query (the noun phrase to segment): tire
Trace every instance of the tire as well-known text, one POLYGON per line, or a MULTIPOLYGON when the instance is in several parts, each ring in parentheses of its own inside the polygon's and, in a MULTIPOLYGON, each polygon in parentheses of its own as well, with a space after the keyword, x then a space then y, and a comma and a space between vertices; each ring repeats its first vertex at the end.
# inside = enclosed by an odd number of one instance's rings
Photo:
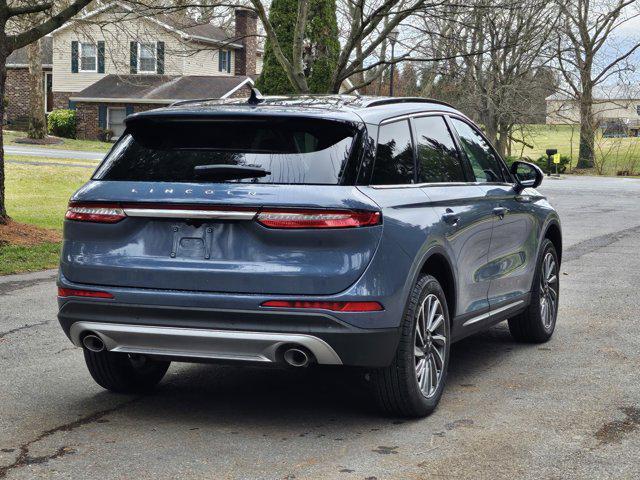
MULTIPOLYGON (((445 385, 449 360, 450 340, 450 320, 445 295, 438 281, 430 275, 424 275, 419 278, 410 295, 400 329, 400 339, 396 354, 390 366, 371 372, 371 379, 378 404, 387 413, 394 416, 413 417, 424 417, 433 412, 439 403, 445 385), (421 308, 428 309, 428 304, 436 305, 435 321, 431 322, 432 331, 425 335, 417 333, 424 330, 424 324, 418 325, 418 319, 421 308), (421 378, 419 374, 419 362, 424 359, 424 368, 421 378), (416 344, 422 351, 422 356, 417 355, 416 344), (424 379, 423 387, 420 387, 418 378, 424 379), (435 376, 427 376, 427 368, 435 376), (420 341, 424 335, 425 341, 420 341), (438 313, 442 316, 440 321, 438 313)), ((429 319, 427 311, 424 319, 429 319)))
POLYGON ((553 243, 546 238, 543 242, 537 266, 531 293, 531 301, 526 310, 508 321, 510 333, 515 340, 528 343, 542 343, 548 341, 553 334, 556 324, 560 293, 559 284, 559 263, 557 253, 553 243), (553 264, 544 265, 550 258, 553 264), (549 268, 553 269, 550 276, 547 272, 549 268), (554 296, 556 300, 550 301, 554 296), (543 304, 547 305, 545 311, 543 304))
POLYGON ((140 393, 150 391, 161 381, 170 365, 170 361, 159 361, 146 356, 112 352, 107 351, 93 352, 83 348, 85 361, 90 374, 99 385, 110 391, 120 393, 140 393))

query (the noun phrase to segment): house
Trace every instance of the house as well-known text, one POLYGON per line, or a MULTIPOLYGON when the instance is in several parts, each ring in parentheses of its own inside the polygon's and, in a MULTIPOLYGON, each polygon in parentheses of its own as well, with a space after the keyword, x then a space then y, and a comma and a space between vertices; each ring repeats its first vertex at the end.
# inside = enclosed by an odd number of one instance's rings
MULTIPOLYGON (((604 131, 617 131, 624 130, 626 135, 637 136, 640 129, 640 88, 623 85, 602 85, 595 88, 593 92, 594 101, 593 106, 594 116, 604 131)), ((547 117, 546 115, 546 124, 580 124, 580 111, 578 102, 573 98, 561 92, 558 92, 546 98, 547 117)))
MULTIPOLYGON (((257 16, 251 10, 235 9, 235 30, 230 33, 209 23, 199 23, 181 14, 140 15, 129 6, 119 2, 113 2, 97 9, 53 32, 48 40, 51 49, 45 53, 47 70, 44 75, 48 86, 48 112, 52 108, 71 108, 77 111, 78 137, 90 139, 102 138, 109 131, 118 137, 124 129, 124 118, 129 114, 168 105, 176 101, 203 98, 226 98, 236 96, 248 96, 256 76, 261 72, 262 52, 257 45, 257 16)), ((9 58, 16 64, 8 83, 19 84, 21 75, 29 74, 26 69, 26 49, 21 49, 9 58)), ((8 119, 27 114, 19 108, 17 98, 24 95, 26 99, 29 92, 15 92, 7 88, 8 119)))
MULTIPOLYGON (((23 48, 10 53, 6 63, 7 71, 5 96, 6 102, 5 119, 9 127, 20 128, 26 128, 29 114, 30 82, 29 74, 27 49, 23 48)), ((54 107, 52 87, 52 46, 53 42, 51 37, 44 37, 42 57, 43 69, 43 78, 45 97, 45 112, 49 113, 54 107)))

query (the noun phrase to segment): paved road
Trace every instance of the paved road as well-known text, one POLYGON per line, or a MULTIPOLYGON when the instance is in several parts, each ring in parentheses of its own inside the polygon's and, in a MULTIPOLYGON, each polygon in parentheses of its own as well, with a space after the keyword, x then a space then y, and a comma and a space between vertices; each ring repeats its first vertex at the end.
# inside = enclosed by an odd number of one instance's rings
POLYGON ((0 289, 0 478, 63 478, 334 479, 502 478, 561 479, 573 478, 640 479, 640 324, 637 311, 640 300, 640 180, 576 178, 546 181, 542 188, 557 206, 564 220, 566 250, 562 273, 562 301, 556 336, 546 345, 522 345, 512 342, 503 324, 454 346, 449 384, 439 409, 429 418, 418 421, 400 421, 381 417, 371 407, 362 380, 353 374, 330 369, 301 371, 174 364, 155 395, 145 397, 112 395, 95 386, 84 367, 80 350, 72 348, 56 324, 53 272, 3 278, 0 289))
POLYGON ((30 156, 39 157, 84 160, 102 160, 106 153, 85 151, 67 150, 42 147, 22 146, 4 146, 4 147, 5 154, 12 155, 30 156))

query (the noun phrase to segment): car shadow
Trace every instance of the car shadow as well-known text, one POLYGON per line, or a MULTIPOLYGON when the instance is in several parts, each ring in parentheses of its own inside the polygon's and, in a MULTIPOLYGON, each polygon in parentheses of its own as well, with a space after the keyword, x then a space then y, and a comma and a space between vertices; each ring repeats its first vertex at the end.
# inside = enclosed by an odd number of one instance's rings
MULTIPOLYGON (((255 428, 286 424, 291 425, 320 427, 333 423, 343 426, 356 425, 361 429, 400 421, 380 414, 373 401, 370 386, 362 370, 336 367, 323 367, 292 369, 270 367, 197 364, 174 364, 156 391, 135 401, 122 413, 134 421, 147 420, 151 422, 171 418, 172 423, 212 426, 220 425, 255 428)), ((498 326, 453 345, 447 389, 453 389, 468 382, 481 385, 483 372, 492 368, 500 368, 500 362, 513 351, 519 348, 531 348, 514 343, 505 326, 498 326)), ((442 403, 446 405, 446 391, 442 403)))

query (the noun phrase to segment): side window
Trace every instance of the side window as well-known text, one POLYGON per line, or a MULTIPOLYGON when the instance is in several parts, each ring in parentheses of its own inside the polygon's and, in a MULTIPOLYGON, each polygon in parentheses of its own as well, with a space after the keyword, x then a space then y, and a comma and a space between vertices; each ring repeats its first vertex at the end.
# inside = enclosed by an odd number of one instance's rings
POLYGON ((477 181, 480 182, 500 182, 504 181, 499 161, 495 156, 491 147, 485 140, 482 135, 467 123, 457 119, 453 118, 452 121, 460 137, 462 146, 469 160, 477 181))
POLYGON ((443 117, 439 116, 427 116, 413 119, 416 135, 418 170, 418 183, 449 182, 466 182, 461 162, 453 140, 443 117))
POLYGON ((391 123, 382 125, 379 130, 376 156, 371 183, 373 185, 386 185, 409 184, 414 182, 414 160, 410 128, 408 120, 391 123))

